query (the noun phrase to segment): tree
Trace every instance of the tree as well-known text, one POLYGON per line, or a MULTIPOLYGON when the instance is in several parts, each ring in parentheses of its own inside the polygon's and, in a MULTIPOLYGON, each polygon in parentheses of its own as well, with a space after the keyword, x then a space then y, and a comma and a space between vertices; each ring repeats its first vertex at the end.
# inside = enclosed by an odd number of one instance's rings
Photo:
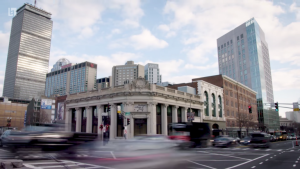
POLYGON ((241 134, 242 128, 246 125, 247 121, 247 114, 239 112, 238 111, 236 119, 236 123, 240 130, 239 134, 238 134, 241 139, 241 134))

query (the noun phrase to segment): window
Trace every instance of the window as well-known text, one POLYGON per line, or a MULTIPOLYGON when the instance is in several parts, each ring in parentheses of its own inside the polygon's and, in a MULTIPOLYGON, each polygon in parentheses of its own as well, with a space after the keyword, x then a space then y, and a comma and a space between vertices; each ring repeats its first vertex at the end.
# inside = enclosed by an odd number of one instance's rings
POLYGON ((239 40, 239 36, 237 36, 237 40, 239 40))
POLYGON ((241 38, 243 38, 243 34, 241 34, 241 38))

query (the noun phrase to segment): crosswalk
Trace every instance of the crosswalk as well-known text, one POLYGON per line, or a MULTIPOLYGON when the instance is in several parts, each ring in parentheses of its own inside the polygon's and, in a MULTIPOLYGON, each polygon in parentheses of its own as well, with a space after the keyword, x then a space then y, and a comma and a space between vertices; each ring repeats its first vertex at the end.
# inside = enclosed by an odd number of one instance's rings
POLYGON ((114 169, 109 167, 96 165, 91 164, 83 163, 72 161, 64 160, 58 161, 52 160, 48 160, 46 161, 33 162, 27 163, 29 162, 24 163, 24 166, 31 169, 46 169, 50 168, 61 169, 69 168, 70 169, 83 169, 81 168, 90 169, 114 169))
MULTIPOLYGON (((206 148, 199 148, 202 150, 216 150, 220 151, 224 150, 237 151, 276 151, 280 152, 283 151, 287 151, 283 149, 266 149, 258 148, 256 149, 252 148, 236 147, 221 148, 215 147, 208 147, 206 148)), ((291 151, 290 149, 289 151, 291 151)), ((294 151, 293 149, 292 151, 294 151)))

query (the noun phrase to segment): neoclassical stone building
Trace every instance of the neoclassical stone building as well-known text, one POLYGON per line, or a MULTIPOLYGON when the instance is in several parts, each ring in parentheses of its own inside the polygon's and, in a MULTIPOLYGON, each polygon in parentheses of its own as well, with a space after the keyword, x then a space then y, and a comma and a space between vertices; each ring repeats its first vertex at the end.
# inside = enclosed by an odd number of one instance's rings
POLYGON ((195 114, 194 122, 203 122, 203 115, 201 109, 203 109, 203 103, 198 95, 194 95, 173 89, 150 84, 143 78, 138 78, 130 83, 122 86, 107 88, 103 88, 95 91, 91 91, 75 94, 68 95, 66 101, 66 110, 65 121, 67 125, 67 130, 72 131, 94 133, 101 133, 99 126, 106 121, 110 121, 110 125, 109 129, 110 135, 110 139, 114 139, 118 137, 123 137, 124 129, 124 125, 127 132, 127 137, 130 138, 140 134, 161 134, 168 135, 170 131, 169 132, 168 124, 174 122, 187 122, 187 113, 190 107, 195 114), (130 124, 127 126, 127 119, 130 119, 130 124), (110 105, 110 112, 108 112, 108 105, 110 105))

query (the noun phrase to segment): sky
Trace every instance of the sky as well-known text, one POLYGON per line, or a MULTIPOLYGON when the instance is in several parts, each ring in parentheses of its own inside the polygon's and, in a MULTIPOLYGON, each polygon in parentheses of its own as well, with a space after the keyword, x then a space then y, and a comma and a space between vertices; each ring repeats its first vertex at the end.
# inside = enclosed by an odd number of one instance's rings
MULTIPOLYGON (((300 13, 300 0, 196 0, 178 0, 174 1, 160 0, 53 0, 37 0, 37 7, 52 13, 53 26, 49 66, 49 72, 55 62, 61 58, 66 58, 73 63, 79 63, 85 61, 95 62, 98 66, 97 74, 98 78, 110 76, 113 65, 124 65, 126 61, 131 60, 138 64, 158 63, 161 70, 162 80, 174 83, 190 82, 194 78, 215 75, 219 74, 217 55, 217 39, 248 20, 254 17, 264 32, 268 43, 273 83, 274 101, 281 103, 292 103, 300 100, 300 13)), ((0 8, 0 93, 2 97, 3 87, 12 17, 8 15, 9 8, 18 8, 25 3, 34 4, 34 0, 2 0, 0 8)), ((279 114, 285 118, 285 112, 293 109, 279 108, 279 114)))

